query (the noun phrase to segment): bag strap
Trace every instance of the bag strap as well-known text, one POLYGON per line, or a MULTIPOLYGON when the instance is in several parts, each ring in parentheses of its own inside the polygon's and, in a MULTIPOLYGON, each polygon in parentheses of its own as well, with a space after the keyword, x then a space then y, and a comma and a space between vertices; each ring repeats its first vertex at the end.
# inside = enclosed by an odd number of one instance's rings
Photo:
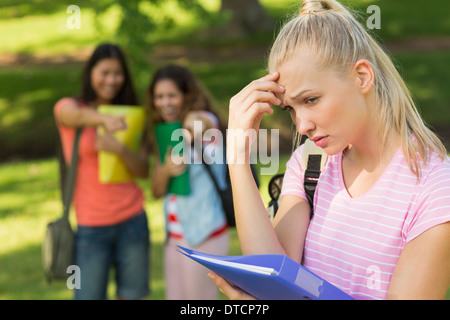
POLYGON ((327 160, 327 155, 322 148, 318 147, 310 140, 306 139, 304 144, 305 144, 302 156, 302 164, 303 168, 306 168, 304 172, 304 187, 307 198, 310 205, 311 211, 310 219, 313 215, 313 203, 315 191, 321 172, 327 160))
POLYGON ((320 163, 322 155, 309 155, 308 158, 307 167, 304 174, 304 187, 305 191, 311 210, 310 219, 313 215, 313 201, 316 187, 321 173, 320 168, 320 163))
POLYGON ((69 169, 67 177, 65 181, 65 191, 63 199, 63 217, 68 219, 73 192, 76 175, 77 168, 78 162, 78 147, 81 134, 82 128, 77 128, 76 130, 73 147, 71 163, 69 169))
POLYGON ((216 179, 211 169, 211 166, 207 163, 204 160, 202 155, 200 155, 202 163, 207 171, 212 180, 218 194, 219 192, 219 195, 221 190, 216 179))

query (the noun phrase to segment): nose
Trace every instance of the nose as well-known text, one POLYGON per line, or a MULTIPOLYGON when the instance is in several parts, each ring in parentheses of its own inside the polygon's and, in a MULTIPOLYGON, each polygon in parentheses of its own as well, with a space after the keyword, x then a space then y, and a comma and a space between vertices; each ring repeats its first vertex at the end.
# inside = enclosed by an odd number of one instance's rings
POLYGON ((297 132, 302 135, 308 135, 308 133, 314 130, 315 126, 313 122, 308 116, 304 114, 296 113, 295 119, 296 129, 297 127, 297 132))
POLYGON ((111 85, 115 84, 117 81, 115 76, 111 74, 108 74, 105 78, 105 80, 106 84, 111 85))
POLYGON ((171 101, 170 97, 166 96, 165 96, 161 98, 161 102, 162 106, 170 106, 171 102, 171 101))

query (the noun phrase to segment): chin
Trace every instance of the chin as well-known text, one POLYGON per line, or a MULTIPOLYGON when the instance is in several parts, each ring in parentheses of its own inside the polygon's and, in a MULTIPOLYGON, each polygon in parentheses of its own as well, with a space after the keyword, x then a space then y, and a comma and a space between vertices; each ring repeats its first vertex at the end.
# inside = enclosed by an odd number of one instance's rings
POLYGON ((163 119, 166 123, 170 123, 178 121, 178 120, 177 118, 169 117, 162 117, 163 119))
POLYGON ((328 155, 334 155, 338 154, 343 151, 346 147, 330 146, 324 146, 326 147, 322 148, 324 152, 328 155))
POLYGON ((112 103, 113 99, 117 96, 115 95, 110 95, 112 96, 108 95, 109 96, 104 95, 106 96, 102 96, 102 100, 107 101, 111 101, 112 103))

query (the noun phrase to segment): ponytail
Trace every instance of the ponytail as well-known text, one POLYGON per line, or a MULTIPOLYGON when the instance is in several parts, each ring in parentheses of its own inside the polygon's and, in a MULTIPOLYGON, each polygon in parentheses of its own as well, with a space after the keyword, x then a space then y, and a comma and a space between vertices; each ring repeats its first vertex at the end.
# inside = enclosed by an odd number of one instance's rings
POLYGON ((402 150, 412 172, 420 179, 420 168, 430 155, 430 151, 435 151, 443 160, 446 154, 446 149, 440 140, 426 125, 420 116, 409 91, 406 85, 387 54, 365 29, 345 7, 336 1, 332 0, 304 0, 298 14, 286 23, 278 35, 272 47, 268 62, 269 72, 276 71, 282 64, 291 59, 301 50, 305 50, 317 57, 320 65, 324 68, 330 68, 344 74, 349 72, 358 60, 365 59, 370 63, 374 71, 374 85, 377 107, 377 117, 379 140, 384 145, 393 129, 402 139, 402 150))

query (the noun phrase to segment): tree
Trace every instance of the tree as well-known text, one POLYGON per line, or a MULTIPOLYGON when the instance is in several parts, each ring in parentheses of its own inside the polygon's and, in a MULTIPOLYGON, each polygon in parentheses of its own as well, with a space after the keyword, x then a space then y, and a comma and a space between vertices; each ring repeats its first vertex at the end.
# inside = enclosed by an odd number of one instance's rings
POLYGON ((273 30, 274 22, 272 18, 268 16, 264 9, 258 0, 222 0, 221 5, 220 12, 230 16, 230 18, 226 26, 225 31, 228 36, 240 37, 244 37, 256 32, 265 32, 273 30))
MULTIPOLYGON (((116 31, 116 41, 126 49, 132 69, 135 70, 135 74, 136 84, 139 89, 143 84, 148 82, 148 75, 149 65, 148 56, 151 46, 147 39, 146 35, 155 30, 157 26, 150 16, 141 11, 140 5, 146 2, 159 7, 166 0, 96 0, 96 9, 97 17, 100 17, 109 8, 114 5, 119 6, 122 13, 121 22, 116 31)), ((211 37, 232 37, 236 38, 245 37, 256 32, 264 32, 271 31, 274 26, 274 22, 267 14, 258 0, 221 0, 221 6, 218 14, 212 14, 203 7, 198 0, 176 0, 180 7, 195 14, 201 21, 206 22, 211 26, 205 35, 211 37), (222 16, 226 16, 226 21, 225 26, 217 27, 217 20, 222 21, 222 16)), ((169 23, 162 28, 167 28, 174 23, 170 14, 165 16, 165 20, 173 23, 169 23)))

